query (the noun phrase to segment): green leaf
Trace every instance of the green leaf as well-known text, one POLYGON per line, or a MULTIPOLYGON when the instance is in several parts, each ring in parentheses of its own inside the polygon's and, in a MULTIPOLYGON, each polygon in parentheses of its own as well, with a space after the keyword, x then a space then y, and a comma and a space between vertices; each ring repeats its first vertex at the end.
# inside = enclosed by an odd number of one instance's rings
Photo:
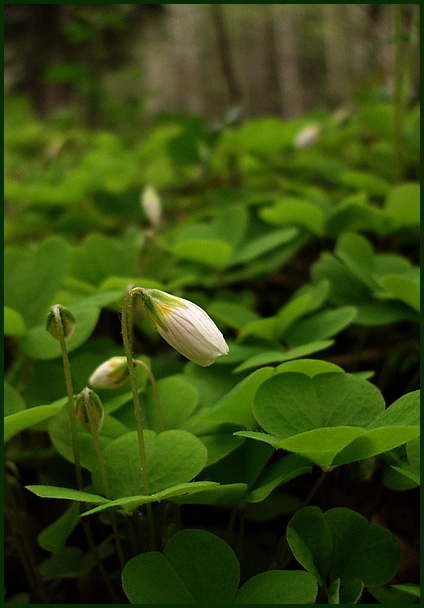
POLYGON ((345 604, 354 604, 358 603, 359 599, 361 598, 364 587, 364 583, 358 579, 354 579, 341 587, 340 594, 340 603, 345 604))
POLYGON ((209 532, 198 530, 184 530, 174 535, 165 547, 164 554, 149 552, 132 558, 125 566, 122 573, 122 582, 123 588, 131 603, 137 604, 210 603, 231 603, 237 589, 240 574, 238 561, 233 551, 223 540, 209 532))
POLYGON ((294 454, 289 454, 272 463, 259 478, 255 485, 254 489, 250 491, 246 497, 246 502, 254 503, 262 501, 276 488, 282 484, 287 482, 303 474, 311 472, 312 468, 311 464, 304 459, 294 454))
POLYGON ((295 513, 291 519, 287 527, 287 541, 294 556, 297 560, 306 570, 312 574, 321 586, 325 585, 333 550, 333 543, 331 530, 322 512, 318 507, 310 506, 302 509, 295 513))
POLYGON ((302 345, 332 337, 353 322, 357 314, 357 309, 352 306, 347 306, 332 310, 325 310, 305 319, 299 321, 290 327, 284 336, 285 342, 293 346, 302 345))
POLYGON ((136 241, 130 242, 120 239, 116 239, 100 234, 90 234, 81 246, 73 248, 69 275, 92 285, 99 285, 111 276, 118 277, 123 276, 125 277, 138 275, 137 258, 139 250, 139 246, 136 241))
MULTIPOLYGON (((162 379, 157 382, 157 390, 165 429, 173 429, 180 428, 184 421, 188 418, 195 408, 199 399, 198 390, 182 375, 174 375, 162 379)), ((160 431, 160 426, 156 404, 152 387, 150 385, 143 396, 143 402, 142 406, 147 420, 147 425, 151 430, 160 431)))
POLYGON ((352 305, 357 306, 363 304, 368 304, 370 300, 370 289, 338 260, 331 254, 327 252, 323 252, 317 262, 314 263, 311 268, 311 277, 314 282, 318 282, 324 280, 328 280, 330 285, 329 290, 329 300, 336 306, 352 305))
POLYGON ((258 257, 265 254, 282 245, 293 240, 299 233, 298 228, 290 227, 268 233, 250 241, 234 253, 230 261, 231 267, 240 264, 245 264, 258 257))
MULTIPOLYGON (((191 433, 181 430, 171 430, 163 432, 158 435, 154 431, 145 430, 144 435, 150 492, 154 493, 189 481, 199 473, 206 464, 207 456, 207 450, 201 441, 191 433)), ((139 495, 143 491, 144 485, 142 476, 137 432, 133 431, 121 436, 108 444, 103 451, 104 463, 112 497, 116 498, 139 495)), ((92 470, 93 483, 98 491, 103 492, 103 483, 101 474, 97 467, 92 470)))
POLYGON ((306 229, 314 234, 321 236, 324 234, 324 227, 325 215, 322 209, 315 204, 308 201, 290 199, 288 200, 283 200, 275 204, 271 207, 264 207, 260 209, 259 214, 262 219, 269 223, 281 225, 288 225, 292 224, 306 229))
POLYGON ((389 184, 381 178, 371 173, 355 170, 348 170, 341 173, 339 176, 340 183, 356 191, 361 190, 373 195, 386 195, 389 190, 389 184))
POLYGON ((407 443, 406 448, 407 457, 409 462, 411 466, 412 471, 418 476, 420 476, 420 438, 418 437, 407 443))
MULTIPOLYGON (((48 428, 50 438, 55 448, 64 458, 73 463, 74 459, 73 449, 71 439, 71 431, 68 405, 60 409, 49 423, 48 428)), ((82 426, 81 422, 77 419, 77 440, 81 463, 82 466, 90 470, 95 466, 98 466, 98 459, 91 434, 86 428, 82 426)), ((99 437, 100 446, 102 450, 114 439, 128 432, 128 428, 122 423, 111 416, 105 413, 103 424, 99 437)), ((60 404, 63 405, 64 400, 61 400, 60 404)))
POLYGON ((275 375, 261 384, 256 393, 253 406, 253 412, 259 424, 267 431, 281 439, 303 432, 322 428, 346 426, 361 427, 372 421, 384 408, 384 401, 378 389, 368 382, 346 374, 336 373, 323 373, 310 378, 304 374, 293 372, 287 372, 275 375))
POLYGON ((283 307, 279 312, 275 321, 274 338, 279 339, 284 336, 287 329, 307 312, 312 298, 312 293, 308 293, 294 299, 283 307))
POLYGON ((362 236, 357 234, 345 234, 338 239, 336 244, 335 251, 339 259, 343 261, 349 270, 360 280, 370 287, 375 289, 377 286, 376 282, 372 277, 376 270, 376 257, 372 248, 368 240, 362 236))
MULTIPOLYGON (((122 292, 112 291, 114 292, 101 292, 78 301, 69 303, 67 306, 76 319, 74 334, 67 344, 68 352, 71 352, 83 344, 90 336, 96 326, 101 311, 101 307, 112 303, 122 298, 122 292)), ((56 358, 61 356, 61 350, 59 341, 54 338, 50 333, 45 330, 45 318, 42 323, 30 329, 27 333, 20 341, 20 347, 23 352, 33 358, 46 360, 56 358)))
POLYGON ((333 372, 345 373, 343 369, 336 365, 327 361, 315 359, 300 359, 283 363, 275 368, 275 374, 286 372, 297 372, 305 374, 311 378, 318 374, 333 372))
POLYGON ((362 581, 363 585, 383 584, 389 581, 395 574, 400 562, 400 546, 395 536, 387 529, 379 525, 369 523, 366 518, 351 509, 343 508, 334 508, 322 513, 318 507, 305 507, 294 514, 287 527, 287 540, 296 559, 314 576, 320 584, 324 584, 328 574, 330 583, 340 578, 341 586, 350 586, 344 590, 345 599, 357 599, 350 596, 358 596, 360 584, 356 581, 362 581))
POLYGON ((98 512, 113 508, 126 514, 130 515, 142 505, 160 501, 179 498, 209 490, 219 486, 218 482, 203 481, 201 482, 193 482, 180 484, 153 494, 147 495, 129 496, 108 501, 98 506, 84 512, 82 516, 88 516, 98 512))
POLYGON ((110 502, 102 496, 82 491, 68 488, 44 485, 29 485, 25 488, 42 498, 50 498, 68 500, 98 504, 110 502))
POLYGON ((340 579, 335 579, 327 589, 328 604, 336 605, 340 604, 340 579))
POLYGON ((235 368, 233 373, 238 373, 255 367, 264 366, 273 363, 277 363, 303 357, 325 349, 330 347, 334 342, 330 340, 313 342, 290 348, 285 351, 266 351, 251 357, 235 368))
POLYGON ((419 436, 420 432, 419 422, 420 418, 419 391, 414 391, 404 395, 381 413, 376 419, 366 426, 366 433, 348 445, 335 457, 333 464, 338 465, 353 461, 371 457, 395 448, 419 436))
POLYGON ((391 217, 394 224, 397 228, 403 227, 420 226, 420 185, 417 183, 405 183, 392 187, 389 191, 386 198, 385 209, 391 217))
POLYGON ((225 457, 240 446, 243 441, 242 439, 234 436, 233 431, 240 426, 236 425, 226 424, 216 426, 214 431, 204 433, 198 435, 204 445, 207 449, 208 456, 206 466, 210 466, 225 457))
POLYGON ((62 284, 67 271, 70 251, 69 245, 61 238, 53 237, 38 245, 35 245, 24 250, 12 248, 6 248, 5 253, 4 266, 5 270, 4 283, 4 304, 20 314, 28 328, 33 327, 45 320, 49 307, 53 304, 52 300, 55 294, 62 284))
POLYGON ((270 318, 257 319, 252 321, 243 327, 239 333, 239 339, 242 339, 248 336, 252 335, 265 340, 272 341, 274 337, 276 317, 268 317, 270 318))
POLYGON ((366 518, 354 511, 344 508, 334 508, 325 512, 324 517, 330 529, 333 542, 333 548, 329 572, 330 579, 340 578, 343 585, 359 578, 366 586, 374 584, 385 584, 396 574, 400 561, 400 546, 395 536, 388 530, 382 526, 369 523, 366 518))
POLYGON ((378 281, 380 285, 396 298, 400 300, 419 312, 420 312, 420 285, 418 281, 415 281, 406 276, 390 274, 382 277, 378 281))
POLYGON ((174 567, 182 581, 190 591, 197 603, 220 604, 231 603, 238 587, 240 572, 238 561, 233 551, 227 543, 217 536, 206 531, 200 530, 185 530, 173 535, 165 548, 164 553, 174 567))
POLYGON ((213 505, 217 505, 221 507, 230 507, 239 506, 246 494, 247 487, 248 487, 246 483, 231 483, 227 484, 222 484, 185 496, 175 498, 175 502, 179 504, 192 504, 213 505))
MULTIPOLYGON (((60 554, 52 556, 44 561, 40 566, 40 573, 44 579, 56 579, 79 578, 86 576, 95 565, 94 556, 90 553, 84 554, 78 547, 65 547, 60 554)), ((107 544, 99 548, 99 553, 102 559, 107 557, 112 554, 114 549, 112 544, 107 544)))
POLYGON ((368 590, 375 599, 380 603, 402 605, 420 603, 416 601, 420 596, 420 588, 416 585, 406 584, 404 585, 393 585, 388 589, 381 586, 373 585, 369 586, 368 590))
POLYGON ((317 593, 317 585, 313 577, 308 572, 300 571, 278 570, 272 570, 258 574, 248 580, 239 590, 232 604, 314 604, 317 593))
POLYGON ((78 524, 80 520, 80 511, 78 502, 72 502, 65 512, 60 517, 41 532, 38 536, 38 542, 41 547, 47 551, 57 554, 61 552, 65 546, 68 537, 78 524))
POLYGON ((236 247, 242 241, 246 231, 249 217, 247 209, 241 205, 233 205, 223 209, 223 210, 218 213, 211 226, 212 230, 218 237, 234 247, 236 247))
POLYGON ((329 466, 338 452, 348 445, 357 437, 365 434, 364 427, 376 418, 384 408, 384 401, 381 394, 376 387, 362 379, 342 373, 323 373, 310 377, 292 371, 275 375, 262 383, 255 394, 253 412, 258 423, 277 440, 276 445, 310 458, 322 467, 329 466))
POLYGON ((131 559, 126 563, 122 572, 122 586, 130 602, 134 604, 196 604, 192 595, 181 580, 171 563, 163 554, 156 552, 149 552, 137 556, 131 559))
POLYGON ((20 314, 15 310, 6 306, 4 308, 4 334, 7 336, 12 336, 19 337, 25 334, 26 328, 24 320, 20 314))
POLYGON ((264 367, 252 373, 240 382, 217 402, 215 405, 207 410, 203 417, 206 421, 225 423, 223 422, 235 423, 248 428, 256 426, 256 421, 253 415, 252 410, 253 397, 257 389, 263 381, 269 378, 273 373, 273 368, 264 367))
POLYGON ((26 405, 24 400, 22 397, 8 382, 4 381, 4 418, 11 415, 22 411, 26 409, 26 405))
POLYGON ((245 325, 259 318, 258 315, 254 312, 238 304, 215 300, 207 309, 208 314, 213 318, 215 322, 227 325, 232 328, 239 330, 245 325))
POLYGON ((63 401, 56 404, 44 405, 23 410, 8 416, 4 419, 4 441, 5 443, 18 433, 36 424, 53 416, 63 404, 63 401))
POLYGON ((363 230, 366 231, 374 231, 378 234, 385 234, 391 230, 391 218, 385 211, 375 206, 359 200, 353 201, 348 199, 347 201, 337 206, 327 219, 326 230, 326 234, 331 237, 337 237, 342 233, 348 231, 350 232, 363 230))
POLYGON ((222 269, 228 264, 232 253, 232 247, 228 243, 214 239, 192 239, 181 241, 175 245, 173 251, 176 256, 188 260, 200 263, 213 268, 222 269))

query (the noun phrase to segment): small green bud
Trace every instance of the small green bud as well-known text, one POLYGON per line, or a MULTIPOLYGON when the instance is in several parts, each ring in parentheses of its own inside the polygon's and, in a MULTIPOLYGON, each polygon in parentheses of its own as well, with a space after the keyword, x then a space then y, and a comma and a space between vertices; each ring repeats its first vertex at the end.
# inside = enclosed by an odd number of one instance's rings
POLYGON ((47 316, 46 329, 55 339, 59 340, 59 335, 57 325, 59 321, 62 325, 65 339, 70 340, 73 335, 76 321, 73 315, 69 309, 59 304, 52 306, 47 316))
POLYGON ((118 356, 109 359, 96 368, 89 379, 89 385, 96 389, 115 388, 124 384, 129 377, 129 374, 126 357, 118 356))
POLYGON ((90 418, 92 419, 96 431, 99 432, 103 424, 104 416, 104 410, 102 402, 96 393, 87 387, 77 396, 76 409, 76 414, 83 426, 91 432, 90 418))

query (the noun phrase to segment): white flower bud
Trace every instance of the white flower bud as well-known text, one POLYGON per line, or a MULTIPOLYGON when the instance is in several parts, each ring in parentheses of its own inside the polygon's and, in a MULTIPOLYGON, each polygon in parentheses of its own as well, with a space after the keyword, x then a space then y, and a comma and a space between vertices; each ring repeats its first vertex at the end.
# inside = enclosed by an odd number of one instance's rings
POLYGON ((320 127, 316 124, 311 124, 302 128, 296 135, 293 141, 293 146, 297 149, 305 148, 314 144, 318 141, 320 133, 320 127))
POLYGON ((141 197, 141 205, 147 218, 154 228, 158 228, 161 222, 162 212, 162 207, 160 199, 154 187, 152 186, 146 186, 143 191, 141 197))
POLYGON ((229 350, 228 346, 222 334, 212 320, 203 309, 191 302, 156 289, 142 289, 141 293, 143 301, 159 333, 173 348, 193 362, 203 367, 211 365, 217 357, 227 354, 229 350))
POLYGON ((95 370, 89 379, 89 384, 96 389, 115 388, 121 386, 129 377, 126 357, 120 356, 113 357, 103 363, 98 367, 95 370))

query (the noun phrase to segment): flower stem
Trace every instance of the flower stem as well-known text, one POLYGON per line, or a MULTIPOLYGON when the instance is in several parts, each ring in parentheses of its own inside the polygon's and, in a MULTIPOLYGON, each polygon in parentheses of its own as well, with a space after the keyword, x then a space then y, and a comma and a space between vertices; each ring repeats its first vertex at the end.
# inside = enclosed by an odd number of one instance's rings
POLYGON ((157 385, 153 374, 151 370, 147 364, 141 360, 134 359, 132 363, 142 366, 146 371, 149 377, 152 386, 153 394, 156 406, 157 413, 161 432, 163 432, 165 429, 163 418, 161 410, 159 394, 158 395, 157 385))
POLYGON ((70 364, 66 344, 64 330, 59 307, 54 307, 54 313, 55 323, 62 354, 63 363, 67 392, 71 432, 71 437, 73 453, 76 471, 77 483, 80 490, 83 490, 83 483, 81 466, 77 440, 76 421, 76 416, 70 364))
MULTIPOLYGON (((122 332, 124 348, 126 356, 133 398, 139 448, 140 460, 144 486, 144 491, 146 495, 151 495, 148 477, 147 463, 143 430, 141 409, 133 359, 132 357, 131 334, 133 316, 133 311, 132 302, 135 295, 141 294, 141 288, 135 287, 128 292, 125 297, 123 302, 121 323, 122 323, 122 332)), ((154 523, 151 504, 147 503, 146 508, 149 527, 150 541, 150 546, 153 551, 155 545, 154 523)))
MULTIPOLYGON (((64 329, 62 323, 59 307, 54 307, 54 316, 57 333, 62 353, 63 364, 67 391, 71 431, 71 438, 78 488, 82 491, 84 487, 83 482, 80 458, 78 449, 76 425, 77 425, 70 364, 66 345, 64 329)), ((89 522, 84 518, 80 518, 86 535, 87 541, 96 563, 111 596, 116 604, 121 602, 109 578, 98 551, 94 540, 89 522)))
MULTIPOLYGON (((93 438, 93 441, 99 464, 106 498, 111 498, 111 493, 109 483, 107 478, 104 460, 100 447, 96 425, 93 417, 89 395, 85 392, 84 397, 85 404, 90 426, 90 430, 93 438)), ((125 566, 125 559, 121 542, 119 536, 116 515, 113 509, 110 513, 111 524, 116 547, 121 569, 125 566)))

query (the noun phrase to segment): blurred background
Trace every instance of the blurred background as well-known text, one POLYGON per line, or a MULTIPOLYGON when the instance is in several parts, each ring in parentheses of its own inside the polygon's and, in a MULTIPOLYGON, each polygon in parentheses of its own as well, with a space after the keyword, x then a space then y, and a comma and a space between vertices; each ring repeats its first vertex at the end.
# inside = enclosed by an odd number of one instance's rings
MULTIPOLYGON (((189 112, 214 120, 231 106, 240 104, 247 116, 268 114, 293 117, 320 106, 331 108, 347 100, 352 93, 376 87, 382 95, 390 96, 393 78, 393 12, 389 4, 80 4, 5 4, 5 90, 7 96, 19 93, 25 94, 40 117, 50 116, 64 110, 89 125, 119 125, 130 120, 132 127, 163 112, 189 112)), ((414 40, 415 67, 411 76, 414 97, 419 94, 419 61, 418 40, 414 40)), ((418 5, 404 5, 405 31, 410 31, 411 20, 417 20, 418 5)))

